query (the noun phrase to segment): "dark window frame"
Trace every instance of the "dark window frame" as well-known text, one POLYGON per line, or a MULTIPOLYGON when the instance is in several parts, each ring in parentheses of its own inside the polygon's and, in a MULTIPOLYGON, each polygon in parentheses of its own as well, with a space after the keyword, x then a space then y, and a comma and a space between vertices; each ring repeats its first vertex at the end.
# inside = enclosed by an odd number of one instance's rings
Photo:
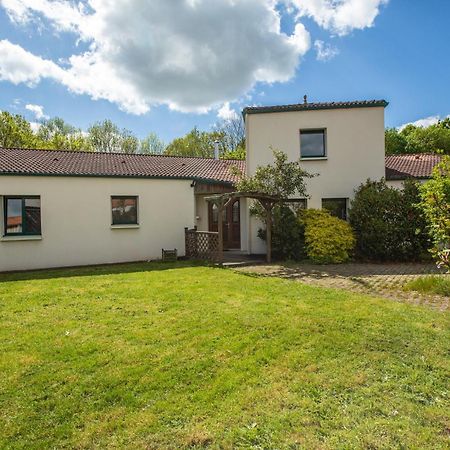
POLYGON ((41 204, 39 204, 39 232, 30 232, 26 231, 26 225, 25 200, 33 200, 37 199, 41 202, 41 197, 37 195, 7 195, 3 197, 3 236, 42 236, 42 223, 41 210, 42 212, 41 204), (22 230, 21 232, 8 232, 7 226, 8 224, 8 200, 21 200, 21 214, 22 220, 21 224, 22 230))
POLYGON ((322 209, 326 209, 326 210, 330 211, 326 208, 324 208, 324 204, 323 206, 324 201, 344 201, 345 203, 345 207, 343 217, 334 215, 334 216, 346 221, 348 220, 348 212, 349 198, 339 197, 340 198, 336 197, 332 198, 322 198, 322 209))
POLYGON ((110 205, 111 209, 111 226, 139 226, 139 196, 137 195, 111 195, 110 205), (119 223, 115 223, 114 221, 113 204, 113 200, 117 200, 116 199, 124 200, 129 199, 134 199, 136 203, 136 221, 134 222, 129 222, 125 223, 123 222, 119 223))
POLYGON ((300 158, 303 159, 326 159, 327 157, 327 129, 325 128, 314 128, 310 129, 300 129, 299 131, 300 145, 300 158), (319 134, 317 133, 322 133, 323 137, 323 154, 319 155, 303 155, 302 152, 302 143, 301 145, 302 138, 302 134, 306 135, 309 134, 319 134))
POLYGON ((286 203, 288 207, 290 207, 293 212, 300 210, 304 210, 308 209, 308 198, 293 198, 291 199, 285 200, 285 204, 286 203))

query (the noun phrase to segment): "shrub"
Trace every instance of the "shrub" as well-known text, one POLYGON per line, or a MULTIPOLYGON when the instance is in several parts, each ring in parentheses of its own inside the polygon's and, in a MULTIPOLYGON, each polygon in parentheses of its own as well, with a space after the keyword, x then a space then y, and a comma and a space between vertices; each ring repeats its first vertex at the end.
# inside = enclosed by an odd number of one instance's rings
MULTIPOLYGON (((273 255, 278 259, 291 260, 300 260, 306 258, 306 254, 304 250, 304 228, 299 221, 296 213, 289 207, 285 205, 280 205, 275 207, 273 211, 272 246, 273 255)), ((258 229, 258 235, 261 239, 266 240, 266 229, 258 229)))
POLYGON ((443 161, 434 168, 432 179, 423 185, 420 189, 421 201, 419 205, 422 209, 426 218, 428 224, 428 228, 434 245, 432 251, 433 256, 436 258, 439 267, 445 267, 450 272, 450 157, 444 157, 443 161))
POLYGON ((398 190, 387 186, 384 180, 378 181, 368 181, 357 189, 354 199, 351 204, 350 213, 350 222, 355 232, 357 241, 357 252, 360 257, 371 260, 420 260, 429 245, 429 240, 426 230, 426 225, 423 214, 417 205, 420 199, 418 185, 413 181, 405 181, 404 190, 398 190))
POLYGON ((352 229, 348 223, 342 220, 332 216, 327 211, 321 210, 314 210, 310 209, 302 212, 300 221, 304 228, 304 232, 306 251, 308 258, 312 261, 319 264, 342 263, 349 260, 355 245, 355 240, 352 229))

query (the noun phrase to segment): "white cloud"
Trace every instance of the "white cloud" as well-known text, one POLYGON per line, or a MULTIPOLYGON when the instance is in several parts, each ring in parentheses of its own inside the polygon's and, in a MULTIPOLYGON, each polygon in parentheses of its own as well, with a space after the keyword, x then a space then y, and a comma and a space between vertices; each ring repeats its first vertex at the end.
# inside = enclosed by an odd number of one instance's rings
POLYGON ((13 44, 7 40, 0 40, 0 80, 7 81, 16 84, 24 83, 30 86, 34 86, 39 83, 42 78, 60 79, 63 75, 65 71, 53 62, 34 55, 17 45, 13 44))
MULTIPOLYGON (((435 115, 433 116, 429 116, 425 118, 420 119, 413 122, 406 123, 398 127, 399 131, 403 130, 406 126, 411 125, 418 127, 428 127, 428 126, 436 124, 440 119, 441 121, 441 116, 439 115, 435 115)), ((448 114, 447 118, 450 117, 448 114)))
POLYGON ((121 109, 137 114, 146 113, 152 104, 165 104, 176 110, 202 112, 238 98, 259 82, 285 82, 293 77, 301 57, 310 48, 310 35, 301 23, 297 23, 293 35, 282 33, 275 0, 181 0, 175 1, 145 0, 91 0, 77 4, 60 0, 0 0, 12 21, 23 24, 29 22, 50 23, 59 32, 70 32, 90 45, 89 51, 73 55, 65 65, 43 59, 8 41, 2 41, 7 60, 0 57, 0 79, 18 83, 36 84, 43 78, 50 78, 68 87, 72 92, 89 95, 95 99, 105 99, 118 104, 121 109))
POLYGON ((43 106, 39 105, 31 104, 27 104, 24 108, 31 112, 32 112, 37 120, 46 119, 48 119, 48 116, 44 114, 44 110, 43 106))
POLYGON ((354 29, 362 29, 373 26, 374 21, 380 11, 381 6, 387 4, 389 0, 283 0, 297 9, 299 17, 305 16, 310 17, 320 26, 339 35, 346 35, 354 29))
POLYGON ((218 115, 217 113, 218 118, 222 119, 223 120, 229 120, 236 119, 238 116, 237 112, 233 109, 230 108, 230 104, 231 103, 227 102, 223 104, 223 105, 218 111, 218 115))
POLYGON ((330 45, 321 40, 316 40, 314 43, 314 47, 316 51, 316 56, 317 60, 322 61, 327 61, 333 58, 339 54, 339 50, 337 48, 330 45))
MULTIPOLYGON (((305 16, 313 18, 321 27, 341 35, 372 26, 381 6, 389 0, 128 0, 0 0, 0 4, 14 23, 23 26, 30 24, 41 28, 50 26, 59 33, 70 33, 76 42, 82 41, 88 46, 63 62, 42 58, 7 40, 0 41, 0 80, 36 86, 42 79, 50 79, 67 87, 71 92, 113 102, 125 111, 136 114, 146 113, 152 105, 164 104, 175 110, 204 112, 236 100, 252 90, 259 83, 286 82, 294 76, 301 58, 311 47, 310 35, 300 20, 305 16), (281 31, 281 18, 278 6, 281 2, 288 4, 288 14, 295 15, 296 26, 291 36, 281 31)), ((335 49, 320 43, 315 46, 319 59, 328 59, 335 54, 335 49)))

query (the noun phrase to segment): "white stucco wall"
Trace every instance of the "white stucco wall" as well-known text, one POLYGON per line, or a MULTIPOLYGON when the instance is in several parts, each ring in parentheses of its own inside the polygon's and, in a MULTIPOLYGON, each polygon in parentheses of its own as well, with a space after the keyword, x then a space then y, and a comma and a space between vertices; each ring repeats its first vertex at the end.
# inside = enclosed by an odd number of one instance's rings
MULTIPOLYGON (((247 172, 252 175, 258 166, 273 162, 271 147, 286 152, 290 160, 298 160, 300 156, 300 129, 326 129, 326 146, 327 158, 318 160, 302 160, 303 167, 309 172, 319 176, 307 181, 307 190, 310 197, 308 204, 308 208, 321 208, 322 198, 353 198, 355 188, 367 179, 381 179, 385 173, 384 128, 384 108, 380 107, 341 109, 275 113, 247 114, 246 119, 247 147, 247 172)), ((249 253, 265 253, 265 244, 257 236, 258 222, 252 217, 249 221, 248 235, 249 253)))
POLYGON ((195 201, 196 209, 195 225, 196 225, 199 231, 209 231, 208 208, 208 204, 205 199, 208 195, 207 194, 203 195, 196 195, 195 201))
MULTIPOLYGON (((42 240, 11 241, 0 237, 0 271, 21 270, 41 268, 135 261, 161 258, 161 248, 171 249, 177 248, 180 255, 184 255, 184 226, 194 226, 195 212, 194 195, 191 181, 144 179, 0 176, 0 196, 9 195, 40 195, 41 202, 42 240), (127 229, 111 228, 111 195, 139 195, 139 228, 127 229)), ((3 213, 1 223, 3 236, 3 213)))
POLYGON ((403 188, 403 180, 390 180, 385 183, 390 187, 400 190, 404 189, 403 188))
MULTIPOLYGON (((403 190, 405 180, 389 180, 385 182, 388 186, 399 190, 403 190)), ((425 183, 429 180, 427 179, 422 179, 424 178, 420 179, 414 179, 421 184, 425 183)))

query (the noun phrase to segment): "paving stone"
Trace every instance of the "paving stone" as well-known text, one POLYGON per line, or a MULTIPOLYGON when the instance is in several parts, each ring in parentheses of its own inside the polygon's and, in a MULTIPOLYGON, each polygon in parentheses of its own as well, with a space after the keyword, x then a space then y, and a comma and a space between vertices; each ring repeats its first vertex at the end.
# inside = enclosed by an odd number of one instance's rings
POLYGON ((409 282, 423 275, 442 274, 434 264, 421 264, 417 263, 411 264, 385 264, 352 263, 336 265, 288 264, 278 264, 249 266, 236 269, 237 271, 296 280, 311 285, 348 290, 388 298, 392 300, 426 305, 444 312, 449 309, 450 298, 437 295, 426 295, 411 291, 406 291, 402 288, 409 282))

